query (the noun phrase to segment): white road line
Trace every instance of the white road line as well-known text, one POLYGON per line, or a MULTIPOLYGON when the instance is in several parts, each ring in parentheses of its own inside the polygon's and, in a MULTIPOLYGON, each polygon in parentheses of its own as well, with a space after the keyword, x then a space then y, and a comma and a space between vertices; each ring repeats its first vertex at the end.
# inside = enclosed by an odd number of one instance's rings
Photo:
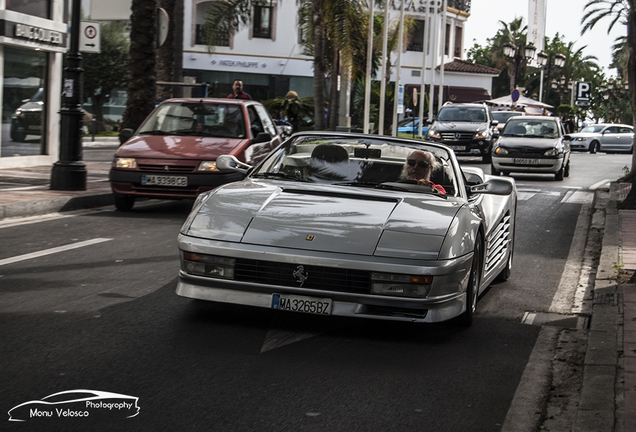
POLYGON ((580 204, 584 204, 591 203, 593 199, 594 193, 591 191, 568 191, 564 197, 561 201, 561 203, 580 204))
POLYGON ((612 181, 609 179, 605 179, 601 181, 596 183, 589 187, 590 188, 588 189, 593 191, 599 188, 600 187, 610 183, 612 181))
POLYGON ((75 243, 67 245, 44 250, 27 254, 17 256, 0 260, 0 266, 48 255, 65 251, 75 249, 100 243, 113 240, 112 238, 97 238, 89 240, 75 243))

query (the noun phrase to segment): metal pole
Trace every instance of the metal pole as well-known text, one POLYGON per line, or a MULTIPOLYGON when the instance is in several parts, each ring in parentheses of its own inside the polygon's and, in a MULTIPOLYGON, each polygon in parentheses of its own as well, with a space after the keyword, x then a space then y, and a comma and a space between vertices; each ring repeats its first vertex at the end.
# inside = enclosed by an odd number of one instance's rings
POLYGON ((437 0, 434 4, 434 15, 432 16, 432 20, 433 24, 431 37, 433 42, 432 45, 432 49, 431 78, 430 82, 429 113, 429 118, 432 119, 433 117, 434 92, 435 74, 435 67, 437 60, 437 45, 438 41, 437 34, 437 0))
POLYGON ((63 105, 60 111, 61 123, 60 160, 54 163, 52 170, 50 188, 54 190, 86 190, 86 183, 87 173, 85 165, 82 161, 82 123, 83 113, 81 109, 83 82, 82 56, 79 52, 79 43, 81 0, 73 0, 72 9, 70 44, 70 50, 67 56, 67 66, 65 70, 63 105))
POLYGON ((403 42, 404 24, 404 17, 405 5, 406 1, 402 1, 400 15, 400 23, 398 29, 399 33, 398 42, 398 52, 397 56, 396 77, 395 85, 394 90, 394 104, 393 113, 392 132, 392 136, 397 136, 397 122, 398 94, 400 82, 401 64, 401 58, 403 42))
POLYGON ((388 44, 388 24, 389 14, 388 12, 389 4, 388 0, 385 4, 383 31, 383 40, 381 62, 381 79, 380 98, 379 117, 378 122, 379 124, 378 131, 379 136, 384 134, 385 101, 386 87, 386 64, 388 44))
POLYGON ((374 0, 369 1, 369 26, 368 35, 367 58, 367 64, 365 86, 365 102, 364 113, 363 134, 369 134, 369 127, 370 109, 371 101, 370 97, 371 91, 371 83, 372 79, 371 72, 372 65, 373 43, 374 6, 374 0))
POLYGON ((423 40, 423 51, 421 84, 420 99, 419 116, 418 135, 421 139, 422 135, 422 131, 424 120, 424 109, 426 90, 425 86, 426 80, 425 80, 427 65, 427 51, 429 27, 429 5, 427 0, 425 7, 424 31, 423 40))
POLYGON ((442 42, 441 45, 442 47, 440 67, 440 80, 438 102, 438 113, 443 103, 443 95, 444 73, 445 52, 446 40, 446 4, 447 0, 443 0, 442 7, 442 12, 440 26, 440 33, 442 42))

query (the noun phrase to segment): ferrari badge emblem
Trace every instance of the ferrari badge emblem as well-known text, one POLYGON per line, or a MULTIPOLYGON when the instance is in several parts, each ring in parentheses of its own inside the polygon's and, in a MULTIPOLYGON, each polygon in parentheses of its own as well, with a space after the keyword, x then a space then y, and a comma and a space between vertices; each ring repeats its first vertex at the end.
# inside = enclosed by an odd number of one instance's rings
POLYGON ((306 240, 309 241, 313 241, 315 237, 314 235, 307 235, 306 240))
POLYGON ((304 271, 304 266, 300 265, 296 268, 296 270, 291 274, 295 277, 296 281, 300 283, 300 287, 302 287, 305 281, 308 279, 309 273, 304 271))

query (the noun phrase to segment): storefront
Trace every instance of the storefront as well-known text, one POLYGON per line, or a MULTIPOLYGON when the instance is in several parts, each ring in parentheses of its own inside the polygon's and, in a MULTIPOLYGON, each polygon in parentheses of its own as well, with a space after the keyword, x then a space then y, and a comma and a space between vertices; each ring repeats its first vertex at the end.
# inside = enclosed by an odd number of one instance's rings
POLYGON ((63 54, 67 49, 67 2, 60 0, 0 0, 0 77, 2 81, 0 88, 0 100, 2 100, 2 128, 0 136, 0 168, 31 166, 53 164, 59 157, 59 114, 61 99, 62 68, 63 54))

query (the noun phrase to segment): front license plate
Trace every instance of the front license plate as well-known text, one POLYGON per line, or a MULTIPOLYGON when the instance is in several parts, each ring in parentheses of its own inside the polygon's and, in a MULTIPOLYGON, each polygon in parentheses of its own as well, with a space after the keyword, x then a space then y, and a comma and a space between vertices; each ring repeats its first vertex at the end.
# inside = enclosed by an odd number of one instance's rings
POLYGON ((183 176, 170 176, 148 175, 142 175, 142 185, 151 185, 168 186, 187 187, 187 177, 183 176))
POLYGON ((329 315, 331 314, 332 303, 331 299, 309 297, 292 295, 278 294, 273 294, 271 308, 274 309, 292 311, 312 314, 329 315))
POLYGON ((466 150, 466 146, 450 146, 452 150, 457 151, 464 151, 466 150))
POLYGON ((514 164, 525 165, 536 165, 540 164, 540 160, 536 159, 518 158, 519 159, 514 159, 514 164))

